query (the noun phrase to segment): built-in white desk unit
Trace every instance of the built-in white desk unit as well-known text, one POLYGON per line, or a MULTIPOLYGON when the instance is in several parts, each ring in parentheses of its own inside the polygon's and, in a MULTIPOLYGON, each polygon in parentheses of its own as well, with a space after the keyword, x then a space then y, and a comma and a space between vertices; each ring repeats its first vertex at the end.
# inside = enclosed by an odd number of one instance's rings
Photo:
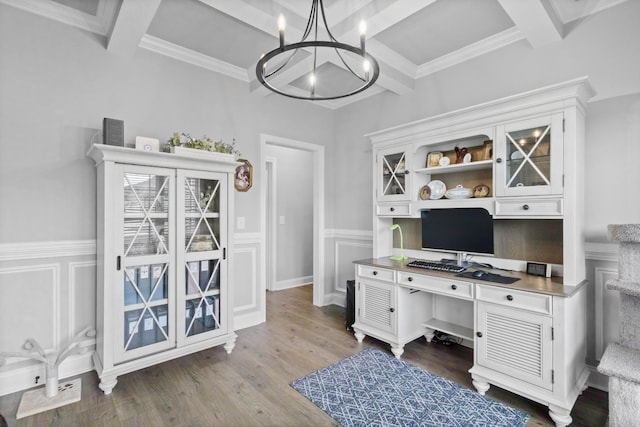
MULTIPOLYGON (((356 262, 356 307, 355 336, 360 342, 368 335, 389 343, 395 356, 400 358, 405 344, 423 335, 430 342, 436 330, 462 339, 463 344, 474 348, 474 363, 470 371, 476 390, 483 395, 492 384, 548 406, 549 414, 558 427, 571 424, 570 412, 579 394, 586 388, 586 292, 583 232, 584 224, 585 103, 594 93, 585 77, 369 134, 373 145, 373 196, 374 258, 356 262), (489 213, 494 235, 494 256, 421 250, 424 211, 481 207, 489 213), (447 257, 455 263, 466 259, 475 262, 463 274, 413 268, 407 265, 413 258, 437 261, 447 257), (460 186, 474 190, 474 198, 436 198, 438 185, 425 186, 436 179, 450 189, 460 186), (551 266, 552 277, 527 274, 527 262, 551 266), (401 254, 398 231, 390 228, 398 223, 404 232, 404 252, 412 258, 400 261, 389 258, 401 254), (507 278, 497 282, 490 276, 472 277, 476 269, 507 278)), ((443 228, 453 230, 466 225, 455 223, 443 228)), ((473 227, 464 231, 473 235, 473 227)))

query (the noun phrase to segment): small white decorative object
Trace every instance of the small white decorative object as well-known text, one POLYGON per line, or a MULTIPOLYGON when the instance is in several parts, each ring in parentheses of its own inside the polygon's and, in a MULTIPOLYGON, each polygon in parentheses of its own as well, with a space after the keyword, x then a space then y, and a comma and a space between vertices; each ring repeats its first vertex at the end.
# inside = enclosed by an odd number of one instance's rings
POLYGON ((442 157, 439 161, 439 165, 442 166, 448 166, 450 163, 450 159, 447 157, 442 157))
POLYGON ((136 138, 136 142, 135 149, 150 152, 159 152, 159 139, 138 136, 136 138))
POLYGON ((472 157, 471 153, 468 153, 464 155, 463 159, 463 163, 470 163, 472 159, 472 157))
POLYGON ((6 352, 0 353, 0 366, 5 365, 7 357, 27 358, 43 362, 45 365, 46 387, 24 393, 16 415, 17 419, 52 409, 71 403, 79 401, 81 394, 81 380, 77 379, 65 382, 64 386, 59 388, 58 367, 69 356, 86 352, 87 348, 80 345, 83 338, 95 336, 95 330, 88 326, 75 336, 63 351, 46 353, 36 340, 28 337, 23 347, 27 352, 6 352))

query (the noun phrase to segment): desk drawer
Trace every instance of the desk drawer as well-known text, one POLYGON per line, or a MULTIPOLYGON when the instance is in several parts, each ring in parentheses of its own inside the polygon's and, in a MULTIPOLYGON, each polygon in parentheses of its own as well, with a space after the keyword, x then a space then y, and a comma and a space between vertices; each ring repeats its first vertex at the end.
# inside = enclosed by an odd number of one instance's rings
POLYGON ((476 284, 476 299, 480 301, 484 301, 539 313, 552 315, 552 296, 538 293, 520 291, 512 289, 476 284))
POLYGON ((397 203, 393 204, 377 204, 377 216, 391 216, 393 217, 398 216, 408 216, 410 211, 408 203, 397 203))
POLYGON ((402 272, 398 272, 398 283, 403 286, 421 290, 429 292, 447 295, 457 298, 468 299, 473 299, 473 284, 468 282, 438 278, 425 275, 419 275, 412 273, 402 272))
POLYGON ((358 275, 362 277, 370 278, 378 280, 386 281, 395 282, 395 271, 381 268, 366 266, 358 265, 358 275))
POLYGON ((495 216, 561 216, 563 213, 562 199, 557 199, 523 199, 519 200, 515 199, 496 199, 495 204, 495 216))

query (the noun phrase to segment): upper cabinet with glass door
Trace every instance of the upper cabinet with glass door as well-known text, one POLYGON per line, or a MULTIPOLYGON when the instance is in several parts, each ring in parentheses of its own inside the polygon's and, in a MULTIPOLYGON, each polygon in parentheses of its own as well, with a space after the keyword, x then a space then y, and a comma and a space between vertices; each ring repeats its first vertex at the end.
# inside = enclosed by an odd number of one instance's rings
POLYGON ((562 112, 548 116, 506 124, 502 124, 497 127, 496 149, 495 190, 496 196, 512 196, 561 195, 563 191, 563 117, 562 112))
POLYGON ((181 331, 178 336, 179 343, 197 341, 226 333, 225 308, 221 306, 221 299, 227 291, 226 252, 226 236, 227 219, 226 213, 227 189, 227 178, 225 174, 190 171, 178 171, 178 187, 182 189, 178 193, 178 206, 183 206, 184 220, 179 222, 179 235, 183 236, 182 247, 178 254, 178 305, 185 308, 178 326, 181 331))
POLYGON ((411 194, 410 156, 408 147, 396 147, 391 149, 385 149, 378 151, 376 165, 377 197, 378 201, 391 201, 410 200, 411 194))
POLYGON ((122 181, 120 200, 123 206, 117 206, 116 216, 123 233, 116 233, 121 239, 116 276, 116 307, 116 334, 120 337, 116 339, 115 358, 117 362, 133 359, 149 353, 174 347, 174 316, 170 278, 173 268, 170 262, 173 242, 173 205, 171 200, 174 196, 172 191, 174 178, 172 170, 120 164, 122 181))

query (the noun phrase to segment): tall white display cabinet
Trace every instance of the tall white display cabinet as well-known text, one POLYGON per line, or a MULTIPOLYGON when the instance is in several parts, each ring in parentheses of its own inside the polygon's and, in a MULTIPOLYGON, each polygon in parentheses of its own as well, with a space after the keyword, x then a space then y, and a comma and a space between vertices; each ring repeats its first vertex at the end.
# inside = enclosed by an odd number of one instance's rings
POLYGON ((235 345, 232 293, 233 175, 238 164, 230 155, 202 152, 182 154, 147 152, 126 148, 94 144, 88 154, 95 162, 97 170, 97 278, 96 305, 97 344, 93 362, 101 381, 99 386, 107 395, 117 383, 117 376, 220 344, 230 353, 235 345))

